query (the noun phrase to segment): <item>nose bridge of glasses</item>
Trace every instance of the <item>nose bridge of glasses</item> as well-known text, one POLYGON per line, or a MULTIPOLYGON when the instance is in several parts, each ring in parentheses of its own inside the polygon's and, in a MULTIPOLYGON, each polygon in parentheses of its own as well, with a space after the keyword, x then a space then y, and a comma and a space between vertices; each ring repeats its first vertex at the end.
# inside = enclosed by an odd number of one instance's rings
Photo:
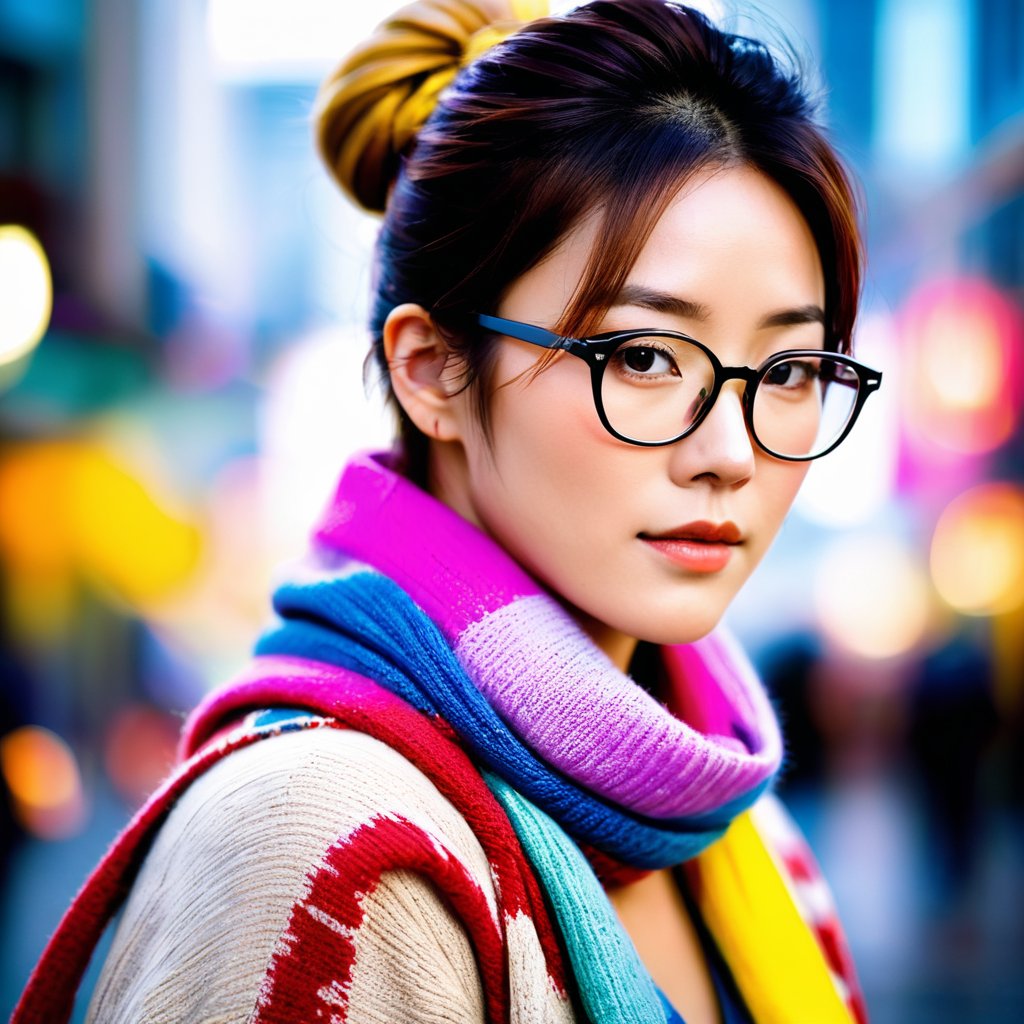
POLYGON ((720 395, 731 381, 739 381, 739 386, 734 389, 741 401, 744 408, 750 404, 758 375, 755 369, 744 366, 721 366, 717 371, 715 392, 720 395))
POLYGON ((746 366, 721 366, 717 374, 720 385, 732 380, 738 380, 743 382, 744 388, 755 381, 758 375, 757 370, 746 366))

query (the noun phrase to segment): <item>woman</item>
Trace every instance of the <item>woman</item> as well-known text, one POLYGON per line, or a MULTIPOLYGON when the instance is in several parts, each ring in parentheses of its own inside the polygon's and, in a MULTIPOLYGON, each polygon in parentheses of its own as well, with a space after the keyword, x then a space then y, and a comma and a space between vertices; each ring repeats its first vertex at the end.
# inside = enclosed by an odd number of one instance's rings
MULTIPOLYGON (((84 961, 97 927, 135 880, 91 1006, 92 1020, 611 1021, 847 1021, 864 1017, 843 939, 806 850, 768 789, 781 761, 781 739, 767 698, 717 622, 780 528, 810 462, 843 440, 881 376, 848 357, 860 279, 860 248, 852 191, 800 85, 760 44, 720 32, 693 10, 662 0, 598 0, 561 18, 533 20, 509 35, 498 8, 460 0, 424 0, 393 17, 325 83, 318 110, 321 151, 342 185, 362 206, 382 211, 372 325, 375 352, 401 421, 397 452, 353 460, 318 528, 309 562, 274 595, 279 624, 261 639, 251 670, 206 700, 186 728, 184 765, 121 840, 54 941, 84 961)), ((64 1012, 52 982, 53 953, 33 978, 22 1014, 64 1012)))

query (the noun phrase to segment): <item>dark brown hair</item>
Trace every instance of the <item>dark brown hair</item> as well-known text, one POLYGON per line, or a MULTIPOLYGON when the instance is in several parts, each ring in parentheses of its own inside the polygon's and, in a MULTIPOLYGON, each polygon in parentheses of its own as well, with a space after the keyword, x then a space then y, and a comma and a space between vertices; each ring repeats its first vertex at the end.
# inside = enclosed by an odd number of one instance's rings
MULTIPOLYGON (((386 374, 381 333, 388 314, 398 304, 411 301, 425 307, 466 366, 466 385, 476 388, 481 421, 487 430, 487 374, 491 347, 475 324, 475 313, 496 311, 505 290, 589 213, 602 217, 601 239, 557 330, 578 336, 592 330, 618 292, 659 217, 688 176, 709 165, 750 165, 778 183, 802 212, 815 238, 825 278, 826 345, 848 351, 859 297, 862 258, 855 197, 845 170, 816 120, 815 108, 798 75, 758 42, 721 31, 699 13, 670 0, 597 0, 562 17, 534 21, 461 71, 403 156, 377 243, 371 324, 377 361, 386 374)), ((400 410, 407 473, 422 481, 426 470, 426 440, 400 410)))

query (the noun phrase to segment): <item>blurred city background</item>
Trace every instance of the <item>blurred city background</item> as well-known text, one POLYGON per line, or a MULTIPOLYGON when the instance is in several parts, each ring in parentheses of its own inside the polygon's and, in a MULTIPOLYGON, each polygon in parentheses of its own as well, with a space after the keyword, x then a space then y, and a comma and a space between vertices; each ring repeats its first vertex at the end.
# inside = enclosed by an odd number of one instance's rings
MULTIPOLYGON (((51 928, 106 844, 171 764, 180 718, 207 688, 239 668, 267 616, 275 566, 295 556, 348 451, 383 444, 391 433, 376 393, 364 396, 365 313, 374 222, 348 207, 315 162, 308 112, 318 79, 396 3, 383 0, 0 0, 0 935, 0 1010, 8 1014, 51 928)), ((824 113, 836 143, 864 182, 870 263, 857 349, 864 360, 885 372, 885 383, 847 446, 814 468, 792 521, 730 616, 774 691, 790 742, 790 764, 782 789, 824 865, 849 933, 875 1024, 1024 1021, 1024 317, 1024 0, 768 0, 755 4, 699 4, 730 28, 790 40, 819 72, 824 113)))

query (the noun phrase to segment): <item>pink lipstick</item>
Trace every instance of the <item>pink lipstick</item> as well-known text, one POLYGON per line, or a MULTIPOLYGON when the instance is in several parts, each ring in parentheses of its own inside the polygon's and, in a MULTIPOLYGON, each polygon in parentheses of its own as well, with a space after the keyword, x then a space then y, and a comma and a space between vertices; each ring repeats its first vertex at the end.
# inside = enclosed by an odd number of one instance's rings
POLYGON ((730 521, 715 524, 708 521, 697 521, 657 534, 640 534, 640 539, 680 567, 693 573, 715 573, 725 568, 732 556, 734 547, 742 542, 742 535, 737 525, 730 521))

